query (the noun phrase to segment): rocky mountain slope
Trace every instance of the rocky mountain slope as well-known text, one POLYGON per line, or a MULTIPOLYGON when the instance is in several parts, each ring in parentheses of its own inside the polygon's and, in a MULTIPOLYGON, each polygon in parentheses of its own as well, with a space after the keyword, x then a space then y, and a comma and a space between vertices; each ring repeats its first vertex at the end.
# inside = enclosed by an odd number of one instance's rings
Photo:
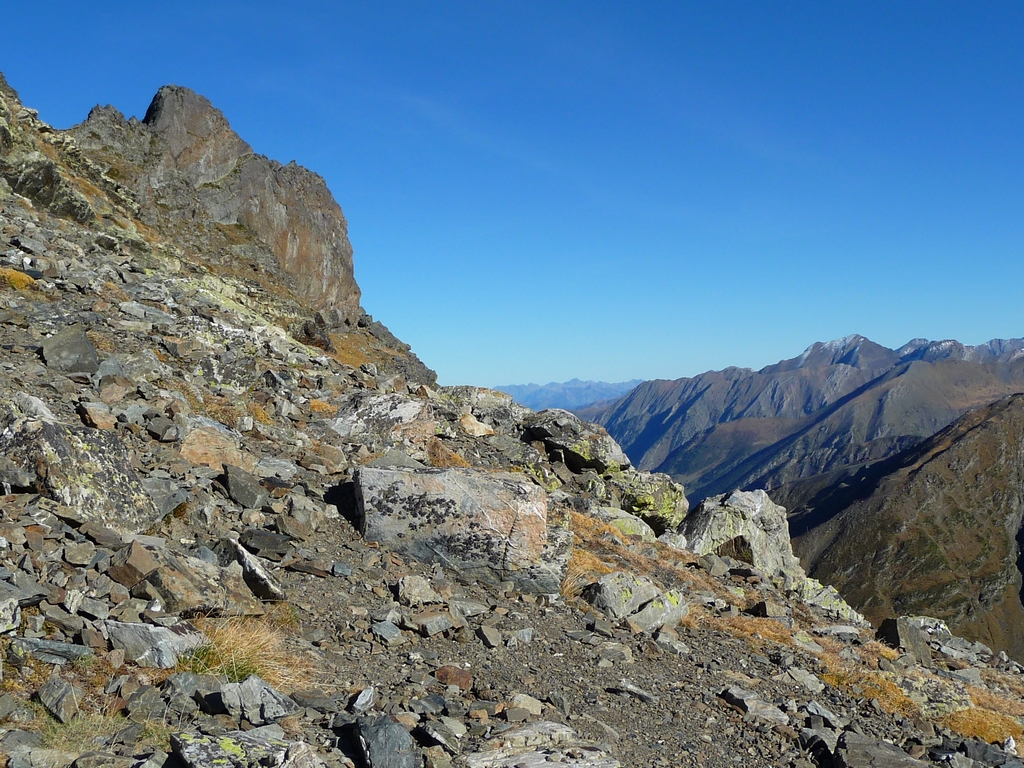
POLYGON ((967 346, 952 341, 934 342, 918 339, 892 351, 858 335, 831 342, 813 344, 801 356, 755 371, 733 368, 678 380, 645 382, 624 398, 606 407, 581 411, 581 415, 605 426, 641 468, 667 473, 686 486, 692 499, 740 488, 772 488, 839 468, 887 457, 937 432, 967 411, 1024 389, 1024 340, 994 340, 985 345, 967 346))
POLYGON ((493 388, 511 395, 520 404, 537 411, 552 408, 558 408, 568 410, 575 410, 618 398, 626 394, 643 380, 636 379, 627 382, 613 383, 574 379, 568 382, 560 383, 552 382, 545 385, 530 384, 524 385, 500 385, 493 388))
MULTIPOLYGON (((185 132, 196 136, 165 158, 164 137, 128 120, 119 140, 89 149, 39 120, 0 79, 0 702, 0 756, 10 768, 415 767, 694 765, 811 766, 1020 765, 1011 740, 1022 736, 1024 667, 987 647, 950 635, 939 621, 902 619, 876 633, 832 590, 806 577, 791 552, 784 512, 760 492, 723 494, 690 511, 681 486, 635 468, 608 433, 563 411, 531 412, 499 392, 471 387, 434 387, 432 374, 380 325, 311 288, 256 225, 224 224, 214 217, 234 181, 195 182, 187 164, 252 163, 214 115, 185 132), (208 128, 227 141, 224 151, 210 149, 208 128)), ((287 200, 285 221, 309 220, 300 197, 287 200)), ((159 96, 201 105, 199 98, 176 90, 159 96)), ((284 183, 268 160, 264 188, 284 183)))
POLYGON ((873 620, 899 613, 926 613, 945 619, 953 630, 1020 657, 1024 654, 1024 612, 1019 554, 1024 506, 1024 395, 1015 395, 969 413, 935 435, 889 459, 839 476, 815 479, 780 488, 772 497, 790 506, 796 548, 810 572, 837 588, 873 620))

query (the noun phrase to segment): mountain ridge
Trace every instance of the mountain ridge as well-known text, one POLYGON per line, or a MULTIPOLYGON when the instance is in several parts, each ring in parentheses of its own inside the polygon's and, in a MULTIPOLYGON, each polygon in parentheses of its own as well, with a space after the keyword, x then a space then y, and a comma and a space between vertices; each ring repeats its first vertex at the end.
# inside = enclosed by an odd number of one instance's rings
POLYGON ((934 433, 968 410, 1017 391, 1024 381, 1024 339, 994 340, 973 347, 950 340, 935 342, 917 339, 894 351, 857 334, 830 342, 812 344, 801 355, 754 371, 734 367, 682 379, 645 382, 609 406, 581 410, 581 415, 605 426, 640 468, 667 473, 688 487, 693 499, 746 487, 770 488, 850 463, 882 458, 934 433))

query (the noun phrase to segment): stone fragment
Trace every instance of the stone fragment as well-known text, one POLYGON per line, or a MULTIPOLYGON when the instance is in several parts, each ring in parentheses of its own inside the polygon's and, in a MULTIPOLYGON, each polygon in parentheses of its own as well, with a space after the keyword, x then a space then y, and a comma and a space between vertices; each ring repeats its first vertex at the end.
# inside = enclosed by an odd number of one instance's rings
POLYGON ((227 683, 221 686, 220 690, 211 693, 204 697, 204 709, 213 714, 226 714, 237 720, 243 717, 255 726, 279 721, 298 712, 300 708, 292 699, 277 691, 256 675, 251 675, 240 683, 227 683))
POLYGON ((66 723, 79 714, 79 703, 84 696, 84 692, 58 677, 54 676, 49 679, 38 692, 37 696, 41 704, 61 723, 66 723))
POLYGON ((186 622, 182 622, 168 626, 121 622, 109 620, 103 623, 113 648, 124 651, 125 657, 141 666, 168 669, 174 668, 180 658, 208 642, 204 635, 186 622))
POLYGON ((503 640, 501 631, 494 627, 483 625, 477 629, 477 634, 480 639, 486 648, 496 648, 501 646, 503 640))
POLYGON ((300 741, 292 742, 262 734, 262 728, 248 732, 232 731, 215 736, 210 736, 191 732, 175 733, 171 735, 171 747, 174 754, 187 768, 213 768, 217 766, 236 768, 325 768, 325 764, 308 744, 300 741))
POLYGON ((624 679, 619 681, 618 685, 608 688, 609 692, 633 697, 647 704, 656 704, 661 700, 658 696, 647 691, 637 686, 630 680, 624 679))
POLYGON ((383 621, 375 623, 371 626, 371 630, 376 637, 389 647, 396 647, 408 641, 401 629, 390 621, 383 621))
POLYGON ((441 562, 468 578, 495 584, 511 580, 524 591, 557 592, 564 575, 571 538, 564 529, 554 527, 549 541, 547 497, 543 490, 521 476, 508 473, 486 473, 463 469, 405 471, 394 469, 360 467, 355 478, 356 499, 366 540, 383 543, 425 562, 441 562))
POLYGON ((432 637, 454 627, 454 622, 448 611, 433 609, 421 612, 411 617, 410 622, 415 630, 427 637, 432 637))
POLYGON ((926 634, 909 622, 906 617, 886 618, 879 626, 876 635, 877 639, 896 649, 902 649, 912 656, 917 663, 926 666, 930 666, 932 659, 931 651, 926 634))
POLYGON ((600 644, 597 648, 597 654, 599 659, 614 663, 633 663, 633 657, 632 650, 626 645, 616 642, 606 642, 600 644))
POLYGON ((817 676, 810 672, 799 667, 790 667, 786 672, 793 680, 801 685, 814 695, 824 690, 825 686, 817 676))
POLYGON ((587 587, 582 596, 612 620, 617 620, 635 612, 646 603, 658 596, 659 591, 656 585, 648 578, 619 571, 603 575, 597 582, 587 587))
POLYGON ((256 556, 250 553, 236 541, 230 540, 241 567, 245 583, 253 593, 262 600, 273 601, 283 601, 287 599, 287 594, 278 581, 256 556))
POLYGON ((266 490, 255 476, 236 466, 226 463, 224 476, 225 486, 230 498, 244 508, 259 509, 263 505, 267 498, 266 490))
POLYGON ((359 717, 355 724, 360 748, 364 762, 373 768, 421 768, 422 762, 415 743, 404 726, 386 716, 359 717))
POLYGON ((23 654, 48 664, 60 666, 78 661, 94 654, 92 649, 81 645, 42 639, 23 637, 13 638, 11 645, 18 654, 23 654))
POLYGON ((452 685, 456 686, 462 690, 467 691, 471 689, 473 684, 473 678, 470 672, 466 669, 449 665, 445 665, 434 671, 434 677, 440 682, 445 685, 452 685))
POLYGON ((234 562, 225 568, 198 558, 166 551, 154 553, 160 565, 158 569, 147 578, 146 582, 154 587, 164 603, 164 612, 186 616, 201 615, 226 616, 262 615, 265 611, 245 581, 243 567, 234 562))
POLYGON ((622 508, 627 512, 640 518, 650 526, 654 533, 661 534, 675 529, 688 513, 689 506, 683 486, 673 481, 670 476, 659 473, 640 472, 632 469, 625 469, 609 476, 606 481, 608 488, 617 492, 622 508))
POLYGON ((151 551, 137 541, 133 542, 119 550, 112 556, 110 565, 107 570, 107 574, 110 578, 129 589, 134 587, 153 573, 160 567, 160 563, 151 551))
POLYGON ((613 507, 601 507, 595 513, 595 517, 612 525, 627 536, 635 536, 645 541, 656 541, 656 535, 653 529, 642 519, 621 509, 613 507))
POLYGON ((895 745, 851 731, 845 731, 840 738, 835 753, 834 765, 838 768, 925 768, 932 764, 913 758, 895 745))
POLYGON ((83 423, 87 426, 103 430, 114 430, 117 424, 117 419, 107 404, 94 402, 83 402, 78 407, 78 412, 82 419, 83 423))
POLYGON ((495 434, 494 429, 488 425, 480 421, 471 414, 464 414, 459 421, 460 425, 465 433, 472 437, 482 437, 495 434))
POLYGON ((756 617, 767 618, 786 618, 788 614, 787 608, 780 604, 769 601, 761 601, 751 606, 747 611, 748 614, 756 617))
POLYGON ((782 725, 788 724, 789 719, 787 714, 778 708, 766 702, 755 693, 737 686, 729 686, 718 695, 727 702, 737 707, 743 712, 751 715, 756 718, 782 725))
POLYGON ((237 466, 247 471, 255 467, 255 460, 239 449, 236 439, 226 432, 211 426, 200 426, 190 431, 182 441, 179 451, 184 459, 197 466, 204 466, 222 470, 227 465, 237 466))
POLYGON ((534 716, 539 716, 543 713, 544 704, 539 700, 527 694, 519 694, 513 696, 510 701, 511 706, 524 709, 534 716))
POLYGON ((20 627, 22 618, 21 609, 17 599, 12 597, 8 597, 0 600, 0 635, 9 633, 15 631, 20 627))
POLYGON ((83 326, 77 324, 68 327, 43 341, 43 357, 48 367, 61 372, 70 373, 95 373, 99 368, 99 359, 97 351, 87 336, 83 326))

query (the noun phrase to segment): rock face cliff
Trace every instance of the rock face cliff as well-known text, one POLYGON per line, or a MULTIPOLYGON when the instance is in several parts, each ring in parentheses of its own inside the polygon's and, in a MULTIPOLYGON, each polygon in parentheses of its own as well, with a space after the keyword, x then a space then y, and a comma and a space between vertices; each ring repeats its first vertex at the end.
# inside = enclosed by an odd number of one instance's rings
POLYGON ((733 368, 678 380, 645 382, 619 401, 600 409, 579 412, 605 426, 640 468, 667 473, 686 486, 692 500, 741 488, 771 488, 841 468, 888 457, 931 435, 967 411, 1024 389, 1024 340, 997 340, 976 347, 917 339, 894 351, 858 335, 831 342, 814 344, 801 355, 757 371, 733 368))
POLYGON ((790 506, 795 549, 811 575, 838 588, 844 597, 873 620, 900 614, 925 614, 942 618, 956 631, 1024 659, 1024 614, 1020 548, 1024 510, 1024 395, 1015 395, 971 412, 933 436, 891 458, 835 479, 824 488, 816 481, 799 482, 772 495, 775 500, 790 506))
POLYGON ((354 280, 352 250, 343 213, 320 176, 293 163, 283 165, 258 154, 232 130, 226 118, 204 97, 180 86, 165 86, 157 92, 143 120, 127 119, 113 107, 96 107, 85 122, 69 131, 81 148, 109 174, 133 190, 138 197, 143 221, 157 226, 188 220, 190 228, 204 221, 222 229, 230 242, 248 231, 273 256, 259 261, 285 275, 298 297, 317 310, 336 310, 338 322, 353 325, 358 321, 360 292, 354 280))

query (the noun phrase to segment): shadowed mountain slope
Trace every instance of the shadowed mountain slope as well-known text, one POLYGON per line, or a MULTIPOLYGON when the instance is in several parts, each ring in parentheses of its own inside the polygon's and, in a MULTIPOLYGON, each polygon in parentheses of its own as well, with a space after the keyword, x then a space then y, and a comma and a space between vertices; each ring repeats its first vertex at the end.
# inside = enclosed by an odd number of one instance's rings
POLYGON ((1019 549, 1024 502, 1024 395, 1017 394, 973 411, 914 447, 860 470, 835 474, 827 486, 820 477, 778 489, 772 499, 791 507, 790 521, 796 550, 810 574, 831 585, 874 622, 889 615, 922 614, 944 618, 956 632, 1024 657, 1024 612, 1019 549))

